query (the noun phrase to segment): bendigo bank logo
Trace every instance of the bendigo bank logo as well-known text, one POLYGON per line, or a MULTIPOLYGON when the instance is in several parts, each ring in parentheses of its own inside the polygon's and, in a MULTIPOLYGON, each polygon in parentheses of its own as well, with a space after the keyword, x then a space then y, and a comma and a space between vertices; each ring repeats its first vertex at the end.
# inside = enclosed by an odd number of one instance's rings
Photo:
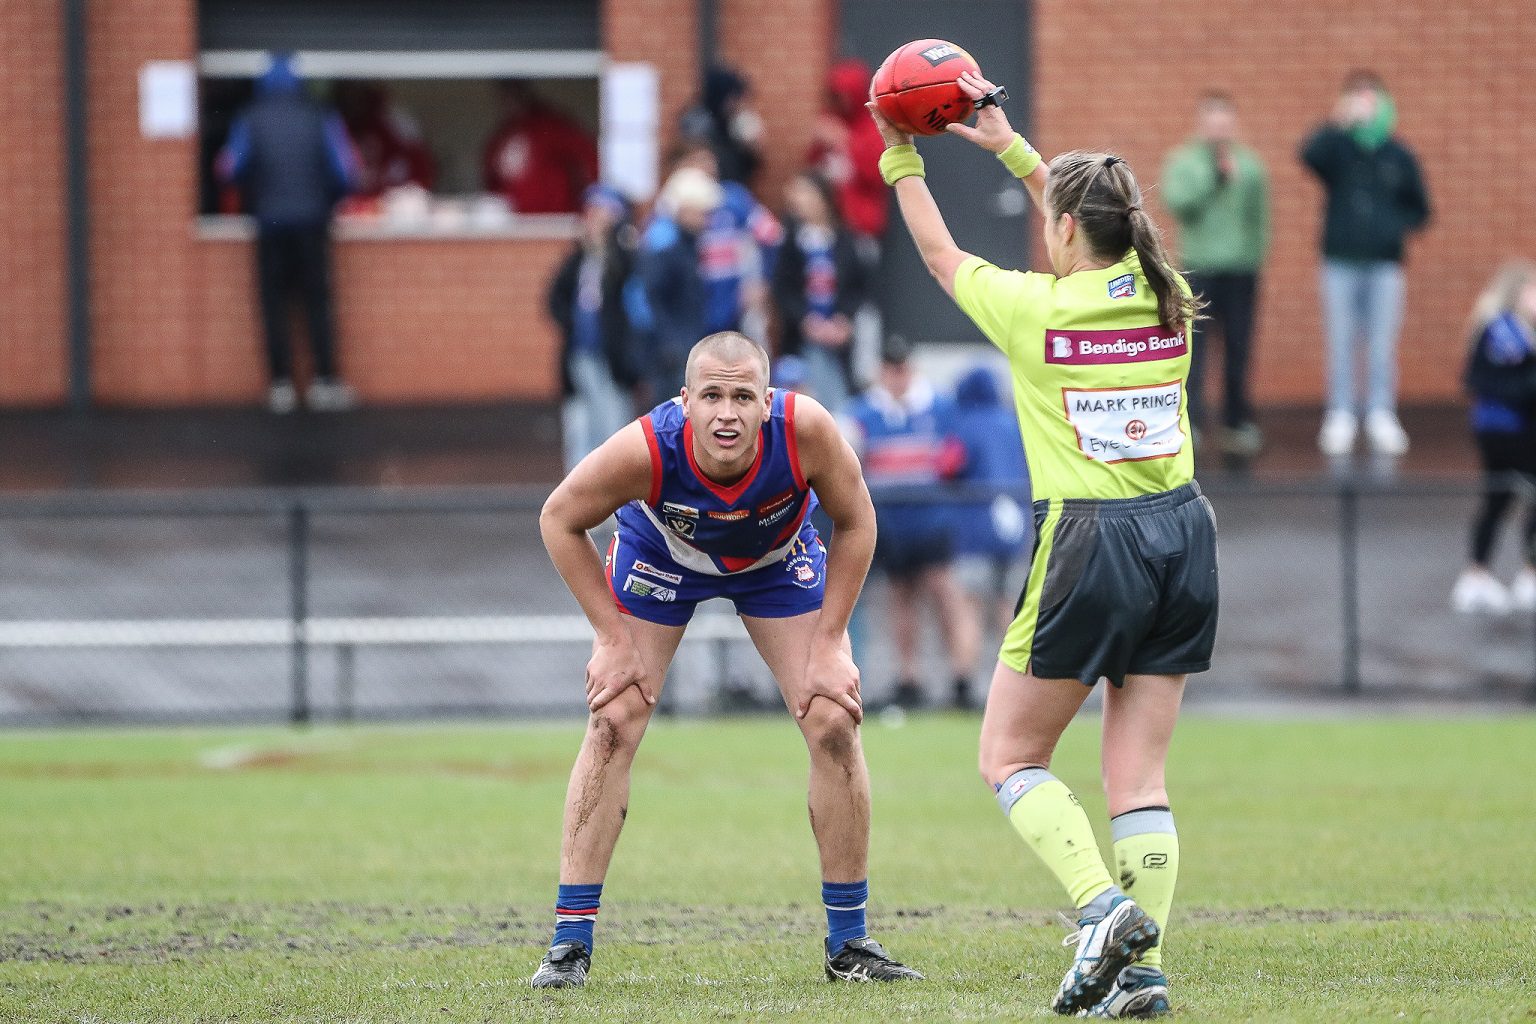
POLYGON ((1119 330, 1079 330, 1046 332, 1045 361, 1052 364, 1079 365, 1100 365, 1159 361, 1184 356, 1189 352, 1184 332, 1170 332, 1160 326, 1119 330))

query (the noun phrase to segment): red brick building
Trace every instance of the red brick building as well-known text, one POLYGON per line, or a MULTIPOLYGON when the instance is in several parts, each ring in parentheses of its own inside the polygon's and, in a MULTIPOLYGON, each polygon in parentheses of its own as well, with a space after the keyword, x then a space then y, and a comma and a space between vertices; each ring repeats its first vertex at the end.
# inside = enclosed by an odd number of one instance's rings
MULTIPOLYGON (((1421 154, 1436 211, 1433 226, 1410 248, 1409 303, 1402 356, 1404 400, 1452 400, 1459 392, 1463 320, 1475 293, 1502 257, 1536 252, 1536 94, 1524 69, 1536 45, 1529 0, 1490 0, 1474 5, 1392 0, 1209 3, 1198 0, 1036 0, 1032 9, 1033 140, 1046 153, 1067 147, 1113 147, 1128 157, 1146 182, 1155 181, 1163 153, 1185 133, 1199 91, 1215 85, 1235 94, 1250 138, 1270 165, 1275 205, 1275 243, 1261 308, 1255 388, 1263 403, 1316 402, 1324 376, 1315 283, 1320 192, 1295 161, 1297 143, 1328 109, 1344 72, 1354 66, 1377 67, 1397 94, 1404 138, 1421 154)), ((139 131, 139 71, 146 62, 198 58, 197 0, 97 0, 87 5, 91 354, 94 401, 115 407, 255 403, 264 387, 247 241, 204 229, 197 216, 197 139, 145 139, 139 131)), ((548 226, 503 237, 386 237, 341 241, 336 252, 342 360, 366 401, 380 404, 551 397, 556 389, 555 340, 541 310, 543 288, 569 229, 548 226)), ((0 231, 0 407, 44 407, 64 404, 68 391, 62 0, 8 4, 0 32, 0 231)), ((771 200, 805 148, 826 63, 840 48, 836 0, 717 0, 720 54, 755 82, 772 145, 762 193, 771 200)), ((660 70, 661 119, 669 132, 698 79, 699 0, 601 0, 601 48, 611 60, 651 62, 660 70)))

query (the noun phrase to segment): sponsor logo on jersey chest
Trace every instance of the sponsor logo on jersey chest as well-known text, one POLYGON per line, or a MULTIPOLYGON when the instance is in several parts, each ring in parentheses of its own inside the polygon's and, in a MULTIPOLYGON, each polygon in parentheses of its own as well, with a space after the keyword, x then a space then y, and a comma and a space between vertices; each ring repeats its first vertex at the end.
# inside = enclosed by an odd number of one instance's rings
POLYGON ((1063 330, 1047 331, 1045 335, 1045 361, 1050 364, 1067 365, 1105 365, 1156 361, 1181 357, 1189 352, 1184 332, 1171 332, 1161 326, 1118 330, 1063 330))
POLYGON ((710 510, 705 513, 710 519, 728 522, 735 522, 746 518, 750 513, 749 509, 744 508, 724 511, 718 511, 710 510))

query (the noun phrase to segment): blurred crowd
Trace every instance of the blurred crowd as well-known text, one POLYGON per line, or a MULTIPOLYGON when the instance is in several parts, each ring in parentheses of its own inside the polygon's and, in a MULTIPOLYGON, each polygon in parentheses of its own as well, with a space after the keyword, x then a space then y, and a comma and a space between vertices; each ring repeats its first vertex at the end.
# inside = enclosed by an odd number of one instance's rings
MULTIPOLYGON (((583 126, 522 82, 500 83, 500 119, 483 147, 483 186, 508 212, 579 214, 580 232, 547 288, 547 311, 560 329, 565 463, 573 464, 638 413, 678 393, 687 349, 706 333, 739 329, 775 353, 775 384, 811 394, 839 416, 863 459, 881 521, 879 564, 891 581, 903 702, 924 701, 915 659, 920 607, 931 604, 953 672, 951 701, 968 704, 976 617, 961 612, 967 588, 1004 607, 1013 588, 1006 571, 1026 541, 1026 473, 1007 384, 988 363, 962 371, 946 394, 914 369, 907 344, 883 330, 875 280, 890 223, 888 192, 877 169, 883 141, 865 110, 871 68, 851 57, 830 67, 810 145, 779 195, 762 193, 764 132, 748 80, 726 67, 712 68, 678 124, 678 145, 665 157, 661 189, 647 210, 599 180, 595 141, 583 126), (969 480, 1007 491, 995 502, 904 502, 903 493, 969 480), (969 588, 960 585, 952 565, 959 554, 985 564, 969 588)), ((336 368, 327 252, 329 223, 337 208, 361 209, 434 187, 434 158, 411 119, 378 83, 343 83, 331 108, 308 98, 288 61, 277 57, 232 129, 216 168, 232 208, 252 213, 257 225, 257 276, 268 350, 272 410, 347 408, 355 399, 336 368), (303 304, 315 375, 303 396, 294 390, 288 305, 295 298, 303 304)), ((1326 456, 1346 457, 1361 439, 1377 456, 1401 456, 1410 442, 1397 414, 1397 350, 1406 299, 1402 265, 1409 241, 1431 218, 1430 195, 1418 159, 1397 132, 1397 108, 1381 76, 1358 70, 1345 78, 1333 108, 1296 151, 1323 191, 1318 288, 1327 356, 1326 400, 1317 443, 1326 456)), ((1271 232, 1269 169, 1244 139, 1238 104, 1230 94, 1214 90, 1198 98, 1189 137, 1167 153, 1159 182, 1190 285, 1202 300, 1188 408, 1199 443, 1241 460, 1265 444, 1250 392, 1254 339, 1271 232)), ((1489 487, 1472 532, 1472 558, 1452 597, 1456 608, 1489 612, 1536 607, 1536 512, 1524 522, 1523 570, 1507 587, 1489 569, 1497 526, 1536 479, 1536 288, 1529 263, 1502 269, 1469 319, 1466 383, 1474 402, 1473 428, 1489 487)))

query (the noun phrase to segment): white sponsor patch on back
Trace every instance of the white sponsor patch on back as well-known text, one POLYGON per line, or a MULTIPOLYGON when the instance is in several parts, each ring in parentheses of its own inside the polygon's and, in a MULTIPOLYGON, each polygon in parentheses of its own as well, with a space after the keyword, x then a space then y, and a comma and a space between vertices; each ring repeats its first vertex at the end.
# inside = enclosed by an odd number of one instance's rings
POLYGON ((1107 463, 1169 457, 1181 453, 1185 438, 1180 423, 1183 382, 1174 381, 1158 385, 1110 389, 1062 389, 1066 416, 1076 431, 1080 449, 1088 458, 1107 463))

